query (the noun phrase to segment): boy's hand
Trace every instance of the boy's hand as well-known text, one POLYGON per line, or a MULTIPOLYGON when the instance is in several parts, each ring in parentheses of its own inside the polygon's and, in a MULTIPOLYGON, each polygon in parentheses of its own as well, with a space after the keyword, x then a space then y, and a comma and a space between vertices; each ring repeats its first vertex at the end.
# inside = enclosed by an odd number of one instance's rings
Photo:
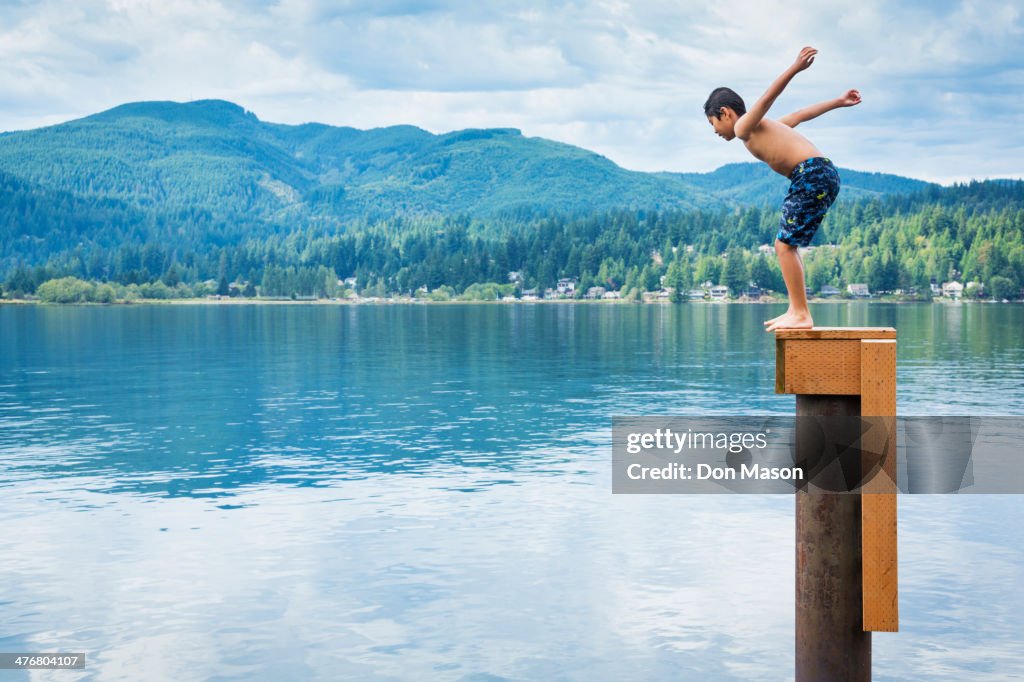
POLYGON ((846 107, 854 106, 861 103, 861 97, 859 91, 855 89, 851 89, 839 98, 841 107, 846 107))
POLYGON ((808 46, 803 48, 799 54, 793 66, 796 72, 802 71, 810 67, 814 60, 814 58, 817 53, 816 49, 808 46))

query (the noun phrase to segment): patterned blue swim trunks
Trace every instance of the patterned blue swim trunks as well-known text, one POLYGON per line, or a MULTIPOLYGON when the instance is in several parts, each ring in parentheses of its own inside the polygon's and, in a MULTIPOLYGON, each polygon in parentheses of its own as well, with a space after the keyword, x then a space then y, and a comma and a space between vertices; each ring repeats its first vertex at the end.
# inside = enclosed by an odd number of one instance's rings
POLYGON ((809 244, 839 192, 840 188, 839 174, 829 158, 821 157, 812 157, 799 164, 790 175, 791 184, 783 203, 780 229, 776 237, 780 241, 795 246, 804 247, 809 244))

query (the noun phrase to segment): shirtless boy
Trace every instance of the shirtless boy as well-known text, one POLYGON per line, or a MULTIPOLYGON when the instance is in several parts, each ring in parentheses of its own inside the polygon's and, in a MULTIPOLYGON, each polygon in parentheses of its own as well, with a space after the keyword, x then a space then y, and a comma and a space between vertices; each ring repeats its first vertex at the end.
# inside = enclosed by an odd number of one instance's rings
POLYGON ((742 99, 729 88, 717 88, 712 92, 704 106, 705 113, 716 134, 728 141, 739 137, 751 154, 791 181, 782 209, 782 219, 775 246, 789 298, 789 307, 785 314, 765 322, 768 331, 789 328, 812 328, 813 322, 807 303, 803 265, 797 249, 809 244, 839 191, 840 181, 836 168, 812 143, 794 130, 799 123, 810 120, 836 108, 853 106, 861 102, 858 90, 850 90, 841 97, 806 107, 776 120, 765 118, 770 107, 797 73, 806 69, 813 63, 817 50, 806 46, 791 66, 778 77, 748 112, 742 99))

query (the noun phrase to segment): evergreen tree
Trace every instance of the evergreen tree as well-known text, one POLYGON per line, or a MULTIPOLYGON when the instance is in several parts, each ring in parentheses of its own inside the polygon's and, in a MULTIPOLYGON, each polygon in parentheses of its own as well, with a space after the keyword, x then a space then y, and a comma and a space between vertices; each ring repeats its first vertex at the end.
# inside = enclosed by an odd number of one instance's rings
POLYGON ((722 277, 723 282, 728 288, 732 296, 739 296, 744 292, 750 279, 750 274, 743 251, 737 248, 735 248, 729 252, 724 273, 722 277))
POLYGON ((758 254, 752 258, 750 280, 757 286, 762 289, 773 290, 774 278, 771 267, 766 256, 758 254))

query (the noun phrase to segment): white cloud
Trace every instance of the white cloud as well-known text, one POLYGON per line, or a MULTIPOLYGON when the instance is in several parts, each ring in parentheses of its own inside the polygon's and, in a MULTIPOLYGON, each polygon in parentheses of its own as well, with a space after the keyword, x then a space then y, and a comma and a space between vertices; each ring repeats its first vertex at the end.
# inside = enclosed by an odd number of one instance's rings
POLYGON ((439 133, 464 127, 506 126, 592 149, 629 168, 644 170, 709 170, 727 162, 750 159, 738 143, 724 144, 712 134, 699 110, 711 88, 725 84, 754 99, 807 43, 821 49, 814 67, 798 76, 777 103, 776 114, 859 87, 865 104, 809 123, 802 131, 842 165, 947 180, 973 176, 1022 175, 1019 150, 1023 143, 1016 125, 1024 108, 1016 91, 1024 80, 1021 12, 1012 2, 893 2, 870 0, 838 4, 804 0, 744 0, 722 5, 597 0, 590 2, 472 3, 461 0, 315 2, 311 0, 250 1, 50 0, 0 7, 0 56, 6 67, 0 78, 0 129, 14 129, 54 123, 134 100, 220 98, 236 101, 266 120, 290 122, 318 121, 366 128, 408 122, 439 133))

